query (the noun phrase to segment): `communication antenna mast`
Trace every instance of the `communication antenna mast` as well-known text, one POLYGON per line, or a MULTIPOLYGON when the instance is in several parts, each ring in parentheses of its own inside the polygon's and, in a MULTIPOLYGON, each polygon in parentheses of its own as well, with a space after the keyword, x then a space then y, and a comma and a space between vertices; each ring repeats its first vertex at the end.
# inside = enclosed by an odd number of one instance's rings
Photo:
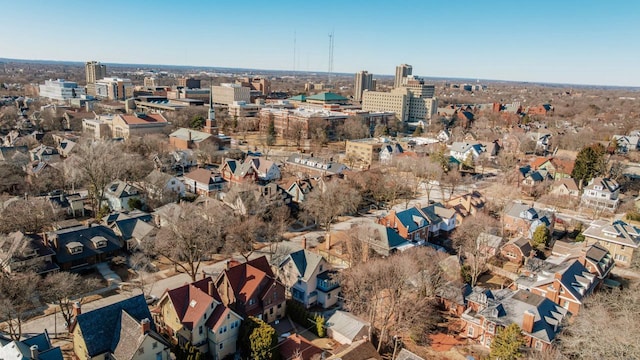
POLYGON ((329 35, 329 53, 328 74, 328 82, 331 83, 331 75, 333 71, 333 60, 334 54, 333 56, 334 46, 334 32, 333 29, 329 35))

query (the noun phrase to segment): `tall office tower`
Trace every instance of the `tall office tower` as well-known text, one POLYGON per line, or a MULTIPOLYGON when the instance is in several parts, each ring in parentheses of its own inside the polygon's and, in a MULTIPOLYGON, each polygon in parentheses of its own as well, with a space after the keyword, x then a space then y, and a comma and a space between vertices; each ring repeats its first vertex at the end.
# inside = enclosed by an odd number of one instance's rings
POLYGON ((101 64, 100 62, 94 61, 90 61, 85 63, 86 81, 87 84, 94 84, 97 80, 102 79, 106 77, 106 65, 101 64))
POLYGON ((402 64, 398 66, 397 65, 395 75, 394 88, 398 88, 402 86, 403 84, 403 80, 410 75, 412 75, 412 65, 402 64))
POLYGON ((354 95, 354 100, 358 102, 362 102, 362 95, 365 90, 375 90, 373 75, 368 73, 365 69, 365 71, 356 72, 355 76, 354 95))

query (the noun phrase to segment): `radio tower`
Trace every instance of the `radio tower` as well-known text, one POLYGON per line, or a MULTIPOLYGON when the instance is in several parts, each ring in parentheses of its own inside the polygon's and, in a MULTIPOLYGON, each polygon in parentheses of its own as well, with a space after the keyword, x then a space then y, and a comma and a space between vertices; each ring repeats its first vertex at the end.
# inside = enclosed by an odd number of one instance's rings
POLYGON ((328 34, 329 38, 329 52, 328 73, 328 82, 331 83, 331 76, 333 69, 333 60, 334 40, 334 32, 332 29, 332 32, 328 34))

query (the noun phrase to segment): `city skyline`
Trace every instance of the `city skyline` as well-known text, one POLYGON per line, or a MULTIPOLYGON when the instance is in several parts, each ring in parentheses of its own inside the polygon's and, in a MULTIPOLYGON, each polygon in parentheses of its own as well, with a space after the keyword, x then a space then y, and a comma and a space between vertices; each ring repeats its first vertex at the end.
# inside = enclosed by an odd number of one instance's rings
POLYGON ((191 0, 176 5, 167 1, 156 1, 153 5, 117 0, 107 3, 64 2, 60 4, 36 1, 4 6, 6 35, 0 57, 22 59, 70 61, 98 60, 103 63, 154 64, 238 68, 327 72, 329 65, 329 34, 334 33, 333 73, 353 73, 365 69, 375 75, 392 75, 398 63, 413 64, 414 74, 427 77, 458 78, 617 86, 640 86, 640 73, 634 72, 638 50, 630 46, 639 30, 638 19, 640 4, 621 2, 617 6, 593 1, 569 1, 559 4, 547 1, 514 5, 506 1, 492 1, 479 4, 468 0, 444 3, 409 1, 404 7, 381 1, 373 1, 364 6, 327 0, 323 5, 288 2, 273 4, 249 1, 242 9, 230 2, 200 3, 191 0), (23 26, 25 19, 42 26, 23 26))

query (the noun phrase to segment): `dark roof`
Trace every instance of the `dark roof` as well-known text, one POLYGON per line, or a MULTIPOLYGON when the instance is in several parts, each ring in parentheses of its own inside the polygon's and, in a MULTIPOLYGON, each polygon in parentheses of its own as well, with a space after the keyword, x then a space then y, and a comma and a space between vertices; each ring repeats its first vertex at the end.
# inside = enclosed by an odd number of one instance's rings
MULTIPOLYGON (((120 339, 122 311, 125 311, 134 319, 139 322, 143 319, 150 319, 152 318, 147 304, 143 295, 141 294, 131 298, 100 308, 81 314, 76 317, 77 326, 79 326, 84 339, 88 354, 91 357, 114 350, 120 339)), ((155 325, 151 321, 151 329, 155 331, 155 325)))
POLYGON ((112 229, 102 225, 96 225, 89 227, 84 226, 56 231, 52 236, 57 237, 57 248, 52 238, 49 243, 56 253, 55 257, 58 263, 65 263, 94 256, 105 253, 112 253, 122 248, 119 238, 112 229), (72 242, 77 242, 83 245, 82 252, 75 254, 71 254, 68 250, 66 245, 72 242), (105 247, 96 249, 91 240, 96 237, 102 237, 106 239, 107 243, 105 247))
POLYGON ((425 218, 421 212, 416 208, 410 208, 403 211, 396 213, 398 219, 407 229, 409 233, 413 232, 421 228, 426 227, 430 225, 429 219, 425 218), (422 226, 420 226, 416 223, 415 219, 422 219, 424 222, 422 226))
POLYGON ((127 240, 132 238, 134 230, 138 221, 150 222, 152 218, 150 214, 145 214, 139 217, 120 220, 115 221, 115 225, 118 229, 123 239, 127 240))

